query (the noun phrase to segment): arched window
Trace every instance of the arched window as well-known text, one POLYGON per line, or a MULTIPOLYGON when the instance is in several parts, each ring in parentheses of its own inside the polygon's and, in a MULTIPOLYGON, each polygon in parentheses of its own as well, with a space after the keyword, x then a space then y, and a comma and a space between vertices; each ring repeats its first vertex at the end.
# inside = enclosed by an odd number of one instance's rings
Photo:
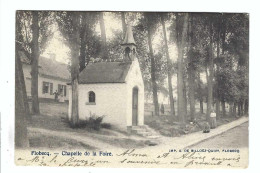
POLYGON ((89 103, 95 103, 95 93, 92 91, 90 91, 89 94, 89 103))

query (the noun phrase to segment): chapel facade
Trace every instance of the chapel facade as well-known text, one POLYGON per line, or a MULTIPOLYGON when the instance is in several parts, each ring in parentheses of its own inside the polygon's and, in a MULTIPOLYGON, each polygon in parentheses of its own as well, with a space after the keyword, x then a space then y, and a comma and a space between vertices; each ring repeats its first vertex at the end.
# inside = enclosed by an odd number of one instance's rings
MULTIPOLYGON (((92 61, 79 74, 78 98, 79 118, 85 120, 92 116, 104 116, 103 122, 105 122, 124 130, 128 130, 135 126, 140 126, 144 125, 144 84, 136 51, 136 46, 131 27, 128 25, 123 43, 121 44, 122 50, 121 60, 92 61)), ((72 99, 71 88, 69 85, 69 118, 71 117, 72 99)))

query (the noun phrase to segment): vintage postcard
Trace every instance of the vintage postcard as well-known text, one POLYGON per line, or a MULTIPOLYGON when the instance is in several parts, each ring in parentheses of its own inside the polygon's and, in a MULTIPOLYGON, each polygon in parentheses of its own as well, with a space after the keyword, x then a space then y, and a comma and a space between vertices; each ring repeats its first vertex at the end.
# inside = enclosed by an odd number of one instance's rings
POLYGON ((65 11, 29 11, 17 10, 16 14, 15 45, 15 164, 22 166, 82 167, 133 168, 247 168, 248 164, 249 80, 249 13, 209 13, 175 12, 65 11))

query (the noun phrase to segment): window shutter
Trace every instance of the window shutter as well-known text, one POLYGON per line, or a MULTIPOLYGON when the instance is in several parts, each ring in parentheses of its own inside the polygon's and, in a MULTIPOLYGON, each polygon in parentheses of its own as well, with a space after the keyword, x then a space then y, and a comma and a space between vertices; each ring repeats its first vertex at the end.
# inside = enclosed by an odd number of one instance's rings
POLYGON ((53 83, 50 83, 50 95, 53 95, 53 83))
POLYGON ((61 92, 61 86, 62 85, 58 84, 58 93, 61 94, 60 90, 61 92))
POLYGON ((66 85, 64 85, 64 96, 66 96, 66 85))
POLYGON ((44 95, 45 91, 44 93, 45 87, 45 82, 43 82, 42 85, 42 92, 44 95))

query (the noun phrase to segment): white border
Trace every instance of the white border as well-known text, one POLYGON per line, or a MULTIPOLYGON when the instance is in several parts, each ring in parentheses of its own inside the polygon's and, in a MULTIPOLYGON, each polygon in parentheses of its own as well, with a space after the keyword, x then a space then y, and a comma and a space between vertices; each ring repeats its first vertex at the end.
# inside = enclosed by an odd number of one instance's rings
MULTIPOLYGON (((260 127, 259 101, 259 78, 258 74, 259 70, 259 51, 258 45, 259 41, 259 21, 260 21, 257 1, 227 0, 217 0, 213 1, 207 0, 181 0, 177 1, 171 0, 150 0, 146 1, 136 0, 72 0, 41 0, 0 0, 1 23, 0 28, 1 33, 0 38, 1 43, 0 52, 0 74, 1 78, 0 91, 0 109, 2 118, 1 120, 2 126, 1 133, 2 137, 1 152, 1 168, 3 172, 24 172, 28 173, 33 172, 41 173, 46 171, 51 172, 72 172, 75 168, 24 167, 18 167, 14 165, 14 150, 13 146, 14 128, 14 62, 15 14, 15 10, 72 10, 79 11, 94 10, 139 11, 166 11, 219 12, 250 12, 250 105, 250 139, 249 168, 245 170, 220 170, 226 172, 226 171, 235 172, 255 172, 259 166, 260 147, 259 138, 260 127)), ((103 168, 76 168, 76 171, 93 172, 131 172, 135 171, 139 172, 143 171, 156 172, 173 172, 171 171, 184 172, 190 171, 197 172, 203 172, 208 170, 163 169, 115 169, 111 168, 107 169, 103 168)), ((215 172, 219 170, 210 170, 215 172)))

